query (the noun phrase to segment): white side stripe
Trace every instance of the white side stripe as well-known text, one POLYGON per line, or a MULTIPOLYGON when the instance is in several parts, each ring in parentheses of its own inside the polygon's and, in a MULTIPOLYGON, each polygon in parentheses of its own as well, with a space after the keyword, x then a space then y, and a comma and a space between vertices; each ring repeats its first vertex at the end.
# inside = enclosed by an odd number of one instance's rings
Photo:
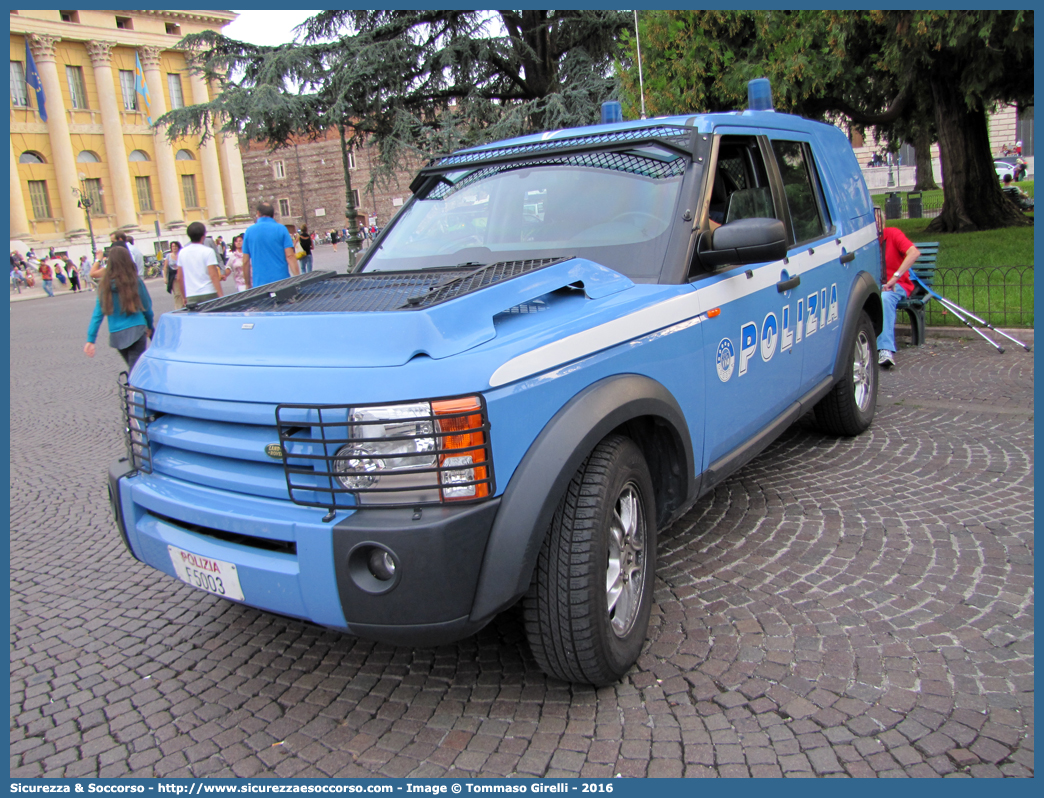
POLYGON ((693 317, 700 313, 698 291, 678 296, 618 319, 613 320, 535 349, 516 357, 499 367, 490 378, 490 387, 496 387, 554 367, 590 354, 645 335, 659 329, 693 317))
POLYGON ((784 269, 791 277, 808 273, 839 258, 843 247, 852 252, 870 243, 877 238, 876 225, 871 224, 842 238, 841 245, 835 239, 818 244, 811 255, 807 250, 789 258, 789 262, 777 261, 764 265, 753 271, 749 278, 743 273, 599 325, 518 355, 497 368, 490 379, 490 386, 495 387, 519 380, 695 317, 705 309, 720 307, 775 285, 781 278, 781 273, 784 269))

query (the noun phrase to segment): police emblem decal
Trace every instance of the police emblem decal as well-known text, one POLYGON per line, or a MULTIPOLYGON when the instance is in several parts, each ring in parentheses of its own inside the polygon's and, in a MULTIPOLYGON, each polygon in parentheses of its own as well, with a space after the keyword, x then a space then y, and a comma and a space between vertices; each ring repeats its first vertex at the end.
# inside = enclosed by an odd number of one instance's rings
POLYGON ((732 375, 735 362, 735 351, 732 343, 729 338, 723 338, 719 344, 716 355, 716 366, 719 379, 723 382, 728 382, 732 375))

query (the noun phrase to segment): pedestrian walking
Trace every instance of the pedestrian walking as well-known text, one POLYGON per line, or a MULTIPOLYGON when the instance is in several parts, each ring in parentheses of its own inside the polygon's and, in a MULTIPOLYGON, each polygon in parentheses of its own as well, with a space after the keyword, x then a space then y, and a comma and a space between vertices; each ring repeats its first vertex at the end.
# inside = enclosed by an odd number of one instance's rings
POLYGON ((181 244, 177 241, 172 241, 168 252, 164 258, 165 277, 167 289, 167 292, 173 294, 175 310, 185 307, 185 300, 181 283, 178 279, 178 256, 181 250, 181 244))
POLYGON ((39 270, 42 286, 47 294, 52 297, 54 296, 54 271, 48 260, 43 260, 39 262, 39 270))
POLYGON ((308 230, 307 225, 302 225, 299 231, 298 238, 298 243, 301 248, 303 254, 298 254, 298 260, 301 274, 311 272, 313 267, 312 240, 308 230))
POLYGON ((136 266, 132 256, 125 248, 115 247, 110 252, 108 265, 101 279, 94 312, 89 325, 84 352, 88 357, 95 357, 95 343, 103 318, 107 320, 110 346, 118 350, 126 363, 129 370, 133 370, 135 363, 146 348, 148 338, 152 336, 154 319, 150 295, 144 283, 137 274, 136 266))
POLYGON ((81 285, 84 290, 93 291, 94 289, 94 281, 89 277, 90 265, 88 257, 84 254, 79 262, 78 267, 81 285))
POLYGON ((337 248, 338 238, 338 234, 336 230, 332 230, 330 233, 331 241, 333 248, 333 250, 336 254, 337 248))
POLYGON ((179 252, 177 260, 177 278, 180 283, 186 306, 190 308, 199 303, 223 296, 222 282, 222 268, 213 249, 203 244, 207 232, 204 223, 196 221, 188 225, 187 232, 191 243, 179 252))
POLYGON ((245 283, 248 288, 275 282, 300 273, 298 262, 295 255, 293 241, 285 226, 274 221, 274 207, 268 203, 262 202, 257 205, 255 224, 248 228, 244 235, 243 248, 243 271, 245 283))
POLYGON ((231 271, 232 276, 238 292, 246 290, 247 286, 244 275, 243 267, 244 255, 242 248, 244 237, 242 233, 232 238, 231 247, 228 251, 228 260, 226 264, 231 271))
POLYGON ((65 270, 68 277, 71 290, 75 293, 80 291, 81 287, 79 278, 79 274, 75 266, 70 259, 66 258, 65 263, 65 270))

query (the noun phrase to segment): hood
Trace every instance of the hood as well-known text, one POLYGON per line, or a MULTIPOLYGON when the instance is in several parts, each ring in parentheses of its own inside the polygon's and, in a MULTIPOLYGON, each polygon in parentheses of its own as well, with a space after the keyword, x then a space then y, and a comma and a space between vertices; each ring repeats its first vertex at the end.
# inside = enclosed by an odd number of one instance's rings
MULTIPOLYGON (((501 312, 567 286, 582 285, 586 296, 596 299, 632 288, 631 279, 589 260, 571 258, 481 287, 473 287, 451 299, 412 309, 310 312, 308 301, 284 303, 285 310, 209 312, 178 311, 161 316, 146 358, 217 365, 261 365, 309 368, 398 367, 421 355, 437 360, 465 352, 497 337, 493 318, 501 312)), ((268 286, 273 296, 285 282, 268 286)), ((328 278, 328 280, 350 280, 364 275, 328 278)))

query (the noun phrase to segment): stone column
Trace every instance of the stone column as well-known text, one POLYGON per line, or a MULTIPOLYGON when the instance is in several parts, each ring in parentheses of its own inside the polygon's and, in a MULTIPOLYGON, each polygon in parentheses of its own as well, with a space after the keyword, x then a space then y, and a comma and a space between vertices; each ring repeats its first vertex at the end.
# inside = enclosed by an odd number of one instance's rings
POLYGON ((116 217, 116 227, 136 228, 138 221, 134 203, 135 192, 131 180, 120 112, 121 98, 117 99, 114 76, 111 64, 111 52, 116 43, 105 41, 87 41, 86 46, 92 62, 100 107, 107 163, 112 187, 111 193, 116 217))
POLYGON ((243 170, 237 138, 223 134, 218 134, 218 150, 223 182, 227 190, 226 211, 230 217, 234 217, 242 221, 249 221, 253 218, 248 201, 243 170))
MULTIPOLYGON (((215 137, 224 192, 226 214, 228 218, 240 221, 251 221, 253 217, 249 206, 237 137, 216 133, 215 137)), ((216 88, 212 83, 211 92, 216 93, 216 88)))
POLYGON ((44 92, 48 132, 57 181, 56 192, 59 198, 66 236, 86 235, 86 225, 84 213, 77 205, 78 197, 73 193, 72 188, 79 189, 77 171, 56 62, 55 46, 61 37, 36 34, 31 34, 30 42, 44 92))
POLYGON ((31 237, 31 230, 26 210, 17 160, 13 146, 13 141, 11 141, 10 148, 11 153, 10 180, 10 239, 26 239, 31 237))
MULTIPOLYGON (((165 223, 167 228, 175 228, 184 226, 184 215, 175 163, 174 154, 163 129, 157 127, 154 132, 154 144, 165 223)), ((161 48, 153 46, 144 46, 139 49, 142 66, 149 89, 153 123, 166 112, 165 93, 165 79, 160 70, 160 58, 161 48)))
MULTIPOLYGON (((216 148, 216 143, 212 140, 199 145, 200 162, 208 211, 209 221, 217 223, 224 222, 226 217, 225 206, 221 182, 221 173, 216 148)), ((189 74, 189 80, 194 104, 204 104, 210 101, 206 84, 201 76, 197 74, 189 74)))

